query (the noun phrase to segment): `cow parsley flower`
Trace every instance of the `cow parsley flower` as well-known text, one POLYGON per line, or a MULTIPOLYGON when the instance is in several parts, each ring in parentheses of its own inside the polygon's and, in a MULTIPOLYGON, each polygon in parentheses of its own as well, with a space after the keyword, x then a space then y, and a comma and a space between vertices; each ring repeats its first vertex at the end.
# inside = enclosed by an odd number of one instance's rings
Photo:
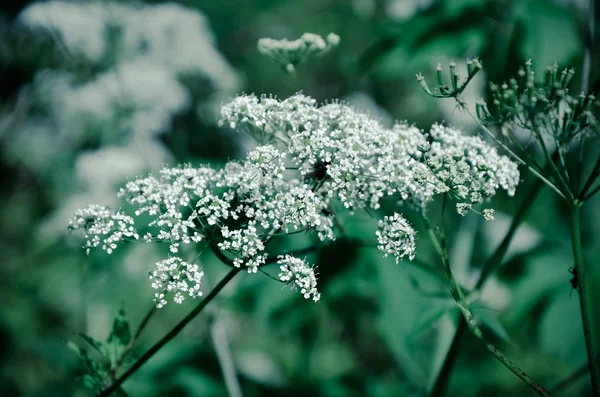
POLYGON ((340 102, 336 102, 319 106, 313 98, 298 94, 284 100, 278 100, 271 97, 239 96, 223 106, 221 122, 267 141, 280 144, 289 155, 289 159, 306 179, 319 184, 319 192, 327 203, 335 196, 349 209, 369 207, 378 210, 380 198, 397 193, 405 201, 423 209, 434 193, 433 186, 427 183, 417 183, 413 176, 415 172, 427 173, 427 167, 419 162, 420 153, 416 149, 417 144, 424 140, 422 133, 415 127, 400 123, 391 130, 386 128, 368 115, 340 102))
POLYGON ((312 33, 304 33, 299 39, 293 40, 284 39, 280 40, 269 38, 261 38, 258 42, 258 51, 281 64, 288 72, 293 72, 298 64, 302 63, 315 56, 322 56, 338 45, 340 40, 338 35, 331 33, 324 39, 319 35, 312 33))
POLYGON ((139 236, 134 226, 134 220, 120 211, 114 211, 107 207, 96 205, 89 205, 87 208, 77 210, 69 222, 69 230, 84 229, 84 235, 86 252, 88 255, 91 249, 100 245, 104 251, 110 254, 117 248, 117 243, 131 239, 137 240, 139 236))
POLYGON ((395 213, 391 216, 385 216, 384 219, 379 221, 379 229, 376 233, 378 241, 378 250, 386 257, 390 255, 394 256, 397 264, 403 257, 408 256, 410 260, 414 259, 416 247, 415 244, 415 231, 409 223, 399 213, 395 213))
POLYGON ((173 301, 178 304, 182 303, 186 294, 192 298, 203 296, 200 290, 201 282, 204 275, 203 271, 199 270, 198 265, 188 263, 177 257, 172 257, 156 263, 156 270, 149 273, 152 288, 161 291, 156 293, 154 299, 157 308, 161 308, 166 305, 165 294, 169 293, 173 295, 173 301))
POLYGON ((317 290, 317 280, 314 268, 307 264, 306 261, 289 255, 280 255, 277 262, 280 266, 280 272, 278 276, 281 281, 290 285, 291 285, 292 289, 299 289, 306 300, 311 298, 315 302, 319 300, 321 295, 317 290))
MULTIPOLYGON (((457 129, 435 124, 426 136, 430 140, 430 144, 423 148, 423 161, 436 178, 431 182, 435 185, 436 193, 449 193, 457 202, 457 212, 463 216, 474 204, 478 204, 495 195, 499 189, 505 190, 509 196, 513 196, 520 177, 517 164, 505 156, 499 155, 495 148, 483 141, 480 137, 464 135, 457 129)), ((487 211, 483 213, 485 220, 493 220, 493 212, 487 211)))

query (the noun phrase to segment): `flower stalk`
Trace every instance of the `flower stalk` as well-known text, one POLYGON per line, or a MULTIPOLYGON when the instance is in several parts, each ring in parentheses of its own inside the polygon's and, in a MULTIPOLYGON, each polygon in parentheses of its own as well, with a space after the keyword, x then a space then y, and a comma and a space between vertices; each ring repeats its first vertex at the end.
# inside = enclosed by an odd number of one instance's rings
POLYGON ((600 396, 600 366, 597 360, 593 359, 598 356, 595 353, 592 326, 591 322, 592 312, 592 305, 589 294, 589 282, 587 269, 583 259, 581 240, 580 215, 581 215, 581 204, 574 204, 571 208, 571 236, 576 275, 583 327, 584 333, 593 393, 594 396, 600 396))
POLYGON ((550 392, 543 387, 526 373, 506 356, 496 347, 488 341, 476 322, 469 308, 460 285, 454 276, 449 262, 449 258, 446 243, 443 218, 445 211, 447 198, 444 194, 443 200, 439 230, 439 239, 429 222, 426 218, 425 222, 428 234, 442 262, 450 287, 451 293, 461 312, 467 326, 471 331, 499 361, 541 396, 551 396, 550 392))

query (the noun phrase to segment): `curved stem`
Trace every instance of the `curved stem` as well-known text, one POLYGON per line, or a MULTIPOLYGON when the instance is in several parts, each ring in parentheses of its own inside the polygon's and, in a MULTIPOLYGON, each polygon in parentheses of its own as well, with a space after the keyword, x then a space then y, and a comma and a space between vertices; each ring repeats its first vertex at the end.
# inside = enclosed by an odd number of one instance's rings
MULTIPOLYGON (((501 265, 516 232, 541 190, 544 185, 542 181, 536 178, 533 186, 516 213, 504 238, 500 244, 485 264, 473 291, 474 292, 482 289, 488 279, 498 268, 501 265)), ((442 367, 438 374, 435 382, 429 395, 431 397, 440 397, 445 395, 451 376, 453 367, 459 351, 458 347, 464 335, 468 329, 465 319, 461 316, 456 329, 449 349, 444 360, 442 367)))
POLYGON ((571 209, 571 236, 577 281, 581 312, 585 340, 593 392, 594 396, 600 396, 600 367, 597 360, 595 360, 596 354, 594 354, 594 344, 591 320, 592 309, 588 290, 588 286, 589 281, 587 277, 587 269, 583 261, 582 247, 581 243, 580 214, 581 205, 574 204, 571 209))
POLYGON ((105 397, 109 396, 114 392, 132 375, 146 362, 166 344, 170 341, 190 322, 202 311, 209 302, 213 300, 222 289, 233 277, 239 273, 241 269, 233 268, 227 274, 193 310, 170 331, 162 338, 157 342, 143 355, 120 377, 107 387, 96 394, 96 397, 105 397))
POLYGON ((147 313, 142 320, 135 332, 133 337, 117 361, 114 366, 110 371, 107 377, 111 382, 114 381, 115 376, 117 372, 123 364, 134 344, 137 340, 146 326, 157 310, 156 305, 153 304, 151 309, 147 313))
MULTIPOLYGON (((551 394, 544 388, 507 357, 496 347, 487 341, 483 333, 477 324, 468 306, 461 288, 453 274, 449 261, 446 245, 446 241, 443 220, 440 224, 439 231, 440 238, 439 241, 434 231, 427 220, 425 220, 429 236, 443 264, 451 289, 451 294, 459 307, 463 316, 467 326, 471 331, 499 361, 535 391, 542 396, 551 396, 551 394)), ((442 219, 445 211, 446 196, 444 194, 442 210, 442 219)))

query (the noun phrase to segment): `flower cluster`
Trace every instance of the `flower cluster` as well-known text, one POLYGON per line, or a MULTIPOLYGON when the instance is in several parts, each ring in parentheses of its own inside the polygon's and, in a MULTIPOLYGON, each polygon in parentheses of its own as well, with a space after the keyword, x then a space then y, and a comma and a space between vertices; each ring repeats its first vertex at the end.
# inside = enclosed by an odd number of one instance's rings
POLYGON ((384 219, 379 221, 379 229, 376 233, 378 242, 377 250, 381 251, 384 257, 390 255, 394 256, 397 264, 406 255, 411 261, 414 257, 416 248, 415 243, 415 232, 411 225, 399 213, 395 213, 391 216, 385 216, 384 219))
MULTIPOLYGON (((335 239, 330 203, 335 200, 342 203, 350 212, 362 208, 379 209, 382 197, 393 196, 423 212, 436 194, 446 194, 458 201, 457 210, 462 213, 503 189, 512 195, 519 180, 518 167, 479 138, 463 136, 457 129, 436 125, 427 134, 408 124, 398 124, 390 129, 363 113, 343 103, 336 102, 318 106, 312 98, 298 94, 285 100, 243 95, 223 106, 221 123, 248 131, 267 142, 250 151, 244 161, 230 161, 221 169, 185 166, 162 169, 160 173, 130 181, 118 194, 135 207, 135 215, 144 220, 144 241, 168 243, 172 255, 179 255, 184 246, 203 242, 231 257, 233 266, 245 268, 255 274, 267 261, 266 243, 273 237, 294 232, 313 232, 321 241, 335 239)), ((156 296, 157 307, 165 306, 165 293, 173 292, 175 301, 181 303, 185 291, 197 297, 202 273, 196 267, 175 256, 157 264, 157 270, 152 273, 153 287, 160 290, 156 296)), ((79 212, 72 224, 86 227, 86 232, 92 236, 87 248, 100 245, 100 236, 106 236, 104 243, 107 250, 112 250, 124 236, 137 238, 132 219, 120 213, 105 212, 100 218, 98 207, 92 207, 93 222, 89 222, 85 212, 79 212)), ((399 260, 406 257, 412 260, 415 255, 415 230, 399 213, 380 220, 377 234, 379 250, 399 260)), ((314 270, 302 260, 287 255, 278 257, 281 280, 297 286, 306 298, 319 299, 314 270)), ((487 209, 480 214, 486 219, 493 220, 493 210, 487 209)))
POLYGON ((89 205, 87 208, 77 210, 69 222, 69 230, 84 229, 84 234, 86 254, 90 252, 91 248, 97 247, 102 243, 102 249, 111 254, 119 242, 129 239, 138 239, 139 236, 134 226, 134 220, 120 211, 114 211, 107 207, 98 205, 89 205))
POLYGON ((156 263, 156 270, 149 273, 152 288, 160 291, 155 294, 154 300, 157 308, 161 308, 168 303, 165 299, 165 293, 174 293, 173 300, 176 303, 181 304, 185 298, 183 294, 187 294, 192 298, 203 296, 200 290, 201 283, 204 273, 200 271, 198 265, 188 263, 177 257, 172 257, 156 263))
POLYGON ((280 255, 277 262, 280 266, 280 272, 278 276, 281 281, 291 285, 293 289, 298 288, 305 299, 311 299, 315 302, 319 300, 321 295, 317 290, 317 281, 314 269, 303 260, 290 255, 280 255))
POLYGON ((311 33, 304 33, 300 38, 292 41, 286 39, 278 40, 270 38, 263 38, 258 41, 258 50, 263 54, 269 57, 282 65, 289 72, 293 72, 297 65, 315 56, 322 56, 338 45, 340 40, 338 35, 331 33, 324 39, 319 35, 311 33))
POLYGON ((120 192, 120 196, 125 197, 129 203, 137 206, 136 215, 148 214, 151 218, 147 226, 150 230, 143 236, 146 241, 158 241, 169 242, 172 254, 178 253, 182 244, 198 243, 210 235, 211 242, 217 244, 218 248, 235 256, 234 262, 236 266, 246 266, 249 272, 254 272, 266 260, 264 240, 270 235, 282 229, 286 234, 291 230, 314 230, 322 240, 333 239, 332 221, 324 212, 326 205, 320 196, 315 194, 309 186, 295 179, 284 179, 285 155, 273 146, 265 145, 250 152, 245 162, 229 162, 221 171, 206 167, 193 168, 189 166, 162 169, 158 177, 152 175, 129 182, 120 192))
POLYGON ((416 183, 412 174, 418 171, 426 173, 426 167, 418 161, 420 154, 415 147, 424 139, 420 129, 406 124, 399 124, 391 131, 369 116, 343 103, 335 102, 318 107, 315 99, 299 94, 281 101, 270 97, 240 96, 223 106, 221 123, 242 130, 271 142, 283 142, 291 160, 305 178, 319 183, 323 198, 327 202, 337 196, 348 209, 370 207, 378 210, 380 199, 387 195, 399 194, 402 199, 423 208, 434 193, 433 187, 426 183, 416 183))
MULTIPOLYGON (((494 196, 499 188, 505 190, 510 196, 514 195, 520 176, 517 165, 505 156, 500 156, 495 149, 478 137, 463 135, 459 130, 435 124, 427 136, 431 142, 420 146, 420 150, 424 153, 424 161, 435 177, 434 184, 438 193, 448 193, 457 200, 457 211, 463 216, 472 205, 481 203, 484 199, 494 196)), ((493 214, 488 211, 483 215, 486 220, 493 220, 493 214)))

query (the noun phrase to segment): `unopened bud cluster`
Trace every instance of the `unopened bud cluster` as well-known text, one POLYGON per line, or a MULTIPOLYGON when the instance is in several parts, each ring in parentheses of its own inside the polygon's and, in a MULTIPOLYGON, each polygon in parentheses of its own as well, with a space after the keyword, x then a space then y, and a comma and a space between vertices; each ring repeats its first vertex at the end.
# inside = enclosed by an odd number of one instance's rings
POLYGON ((573 69, 565 69, 560 72, 556 63, 545 68, 543 82, 536 82, 535 73, 530 59, 519 70, 517 76, 502 84, 490 83, 490 90, 492 98, 491 112, 482 100, 477 105, 477 115, 485 124, 503 124, 507 123, 536 131, 534 135, 539 141, 542 133, 555 137, 558 143, 567 143, 576 137, 598 132, 598 126, 597 117, 600 106, 594 95, 582 94, 578 96, 571 96, 568 88, 575 73, 573 69))

